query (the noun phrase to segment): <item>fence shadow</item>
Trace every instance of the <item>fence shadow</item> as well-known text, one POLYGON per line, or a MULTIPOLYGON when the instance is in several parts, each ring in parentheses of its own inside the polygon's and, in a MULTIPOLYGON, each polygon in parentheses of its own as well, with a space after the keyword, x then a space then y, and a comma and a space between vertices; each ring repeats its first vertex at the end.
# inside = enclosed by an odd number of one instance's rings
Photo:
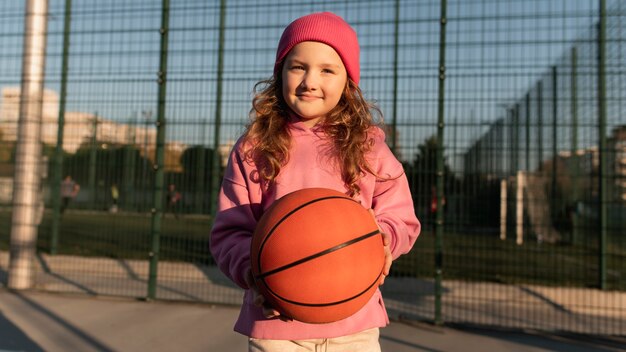
POLYGON ((0 350, 13 351, 22 351, 43 352, 44 350, 38 344, 33 341, 17 326, 8 318, 0 312, 0 350))
POLYGON ((5 271, 1 266, 0 268, 0 284, 4 286, 8 286, 8 275, 7 271, 5 271))
POLYGON ((212 283, 216 285, 228 287, 228 288, 241 289, 235 283, 223 274, 217 266, 210 266, 199 264, 194 264, 197 270, 198 270, 212 283))
MULTIPOLYGON (((110 347, 91 336, 83 330, 34 300, 25 295, 18 292, 7 292, 5 296, 11 305, 12 311, 16 314, 23 314, 25 319, 29 322, 27 329, 31 329, 36 326, 47 326, 51 329, 48 333, 54 331, 54 341, 67 346, 71 345, 79 349, 89 346, 89 349, 105 352, 114 351, 110 347)), ((9 318, 0 313, 0 349, 5 350, 44 351, 40 346, 25 335, 20 328, 15 325, 9 318)))

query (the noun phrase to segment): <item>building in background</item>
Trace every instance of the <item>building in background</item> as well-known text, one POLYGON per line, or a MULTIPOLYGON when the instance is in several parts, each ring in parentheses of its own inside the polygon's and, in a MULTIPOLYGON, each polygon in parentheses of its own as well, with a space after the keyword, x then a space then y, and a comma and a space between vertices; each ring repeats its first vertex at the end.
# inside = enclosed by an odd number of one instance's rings
MULTIPOLYGON (((156 129, 150 126, 140 125, 135 126, 116 122, 90 113, 67 111, 65 115, 64 124, 63 150, 68 153, 75 153, 82 144, 91 142, 95 132, 95 142, 102 144, 125 144, 136 145, 143 155, 147 150, 153 150, 156 138, 156 129)), ((6 87, 1 90, 0 103, 0 128, 3 142, 15 142, 17 138, 17 130, 19 115, 20 87, 6 87)), ((58 94, 54 90, 44 89, 41 134, 42 142, 47 145, 56 146, 58 125, 59 99, 58 94)))
MULTIPOLYGON (((94 147, 101 150, 121 146, 132 146, 138 150, 141 156, 153 162, 155 157, 157 129, 152 125, 120 123, 91 113, 72 111, 66 111, 64 123, 63 150, 69 154, 75 154, 79 149, 90 148, 94 147)), ((11 159, 17 141, 20 99, 21 92, 19 87, 5 87, 0 90, 0 147, 0 200, 0 204, 9 203, 12 196, 14 167, 11 159)), ((57 92, 45 88, 43 96, 41 139, 44 145, 52 148, 56 146, 57 140, 59 104, 59 96, 57 92)), ((180 156, 188 146, 184 143, 177 141, 167 141, 165 146, 166 154, 166 160, 165 167, 167 171, 176 172, 181 172, 180 156)))

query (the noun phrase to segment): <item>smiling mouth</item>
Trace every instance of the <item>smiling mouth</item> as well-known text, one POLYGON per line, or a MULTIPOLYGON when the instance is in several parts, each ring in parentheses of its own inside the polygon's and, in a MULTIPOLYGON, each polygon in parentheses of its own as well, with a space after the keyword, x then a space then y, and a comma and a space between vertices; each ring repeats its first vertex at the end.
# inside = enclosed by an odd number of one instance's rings
POLYGON ((310 95, 304 95, 300 94, 302 95, 296 95, 299 99, 306 100, 311 100, 320 99, 321 97, 310 95))

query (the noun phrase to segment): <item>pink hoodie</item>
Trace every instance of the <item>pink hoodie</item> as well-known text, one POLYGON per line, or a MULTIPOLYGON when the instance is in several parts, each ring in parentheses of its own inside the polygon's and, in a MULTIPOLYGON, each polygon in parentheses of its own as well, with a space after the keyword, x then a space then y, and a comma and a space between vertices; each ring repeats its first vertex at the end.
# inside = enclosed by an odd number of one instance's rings
MULTIPOLYGON (((363 308, 352 316, 336 322, 324 324, 309 324, 296 321, 284 321, 277 318, 268 319, 263 316, 261 308, 254 305, 244 278, 245 273, 250 267, 250 247, 252 234, 258 220, 264 211, 277 199, 293 191, 305 188, 324 187, 347 193, 336 163, 330 161, 324 133, 317 127, 309 128, 297 120, 291 120, 290 127, 292 145, 288 162, 282 169, 275 183, 268 189, 261 184, 255 166, 244 160, 241 140, 234 146, 223 180, 218 202, 218 210, 212 230, 210 243, 211 251, 221 270, 238 285, 246 290, 240 314, 235 326, 235 331, 254 338, 293 340, 344 336, 372 328, 386 326, 389 321, 379 289, 363 308)), ((390 179, 378 180, 371 174, 364 176, 359 183, 361 190, 358 199, 364 207, 373 209, 380 228, 391 236, 391 251, 394 259, 410 250, 420 232, 420 223, 416 217, 408 183, 401 164, 394 156, 384 141, 384 132, 378 128, 373 128, 370 135, 376 141, 368 157, 369 164, 377 174, 390 179)))

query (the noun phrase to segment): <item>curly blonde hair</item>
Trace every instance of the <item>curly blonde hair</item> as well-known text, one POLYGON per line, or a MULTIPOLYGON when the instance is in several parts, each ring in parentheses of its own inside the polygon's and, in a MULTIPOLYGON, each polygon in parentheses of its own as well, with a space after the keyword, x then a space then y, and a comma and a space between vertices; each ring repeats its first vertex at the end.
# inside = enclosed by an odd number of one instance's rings
MULTIPOLYGON (((375 142, 367 133, 372 126, 382 126, 382 113, 378 107, 364 98, 360 89, 351 79, 348 79, 340 101, 321 122, 321 126, 332 142, 330 146, 334 156, 341 168, 341 177, 351 196, 359 194, 358 180, 366 173, 375 174, 368 163, 365 156, 375 142)), ((279 69, 277 74, 269 79, 258 82, 254 88, 253 107, 250 112, 250 121, 243 136, 246 144, 250 146, 245 152, 245 159, 255 161, 261 179, 269 183, 273 182, 280 172, 282 166, 288 162, 291 139, 288 127, 290 109, 282 96, 282 81, 279 69)))

